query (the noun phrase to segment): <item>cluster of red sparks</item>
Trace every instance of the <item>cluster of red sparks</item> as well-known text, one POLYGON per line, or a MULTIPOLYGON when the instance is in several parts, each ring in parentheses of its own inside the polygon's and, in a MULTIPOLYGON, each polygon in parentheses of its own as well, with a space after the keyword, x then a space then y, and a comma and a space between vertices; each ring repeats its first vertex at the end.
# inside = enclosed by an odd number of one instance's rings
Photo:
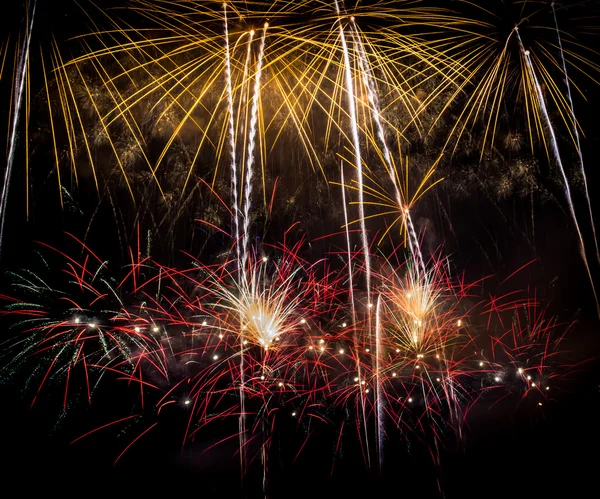
MULTIPOLYGON (((313 420, 333 425, 327 413, 339 407, 350 412, 367 461, 393 429, 404 433, 425 432, 439 439, 449 432, 461 437, 470 409, 483 400, 492 405, 509 396, 519 403, 526 400, 541 410, 554 393, 553 384, 568 366, 561 365, 559 344, 568 328, 546 318, 542 305, 519 291, 488 299, 481 298, 481 282, 470 283, 451 277, 447 260, 435 257, 421 268, 405 258, 373 260, 372 292, 359 292, 360 266, 334 268, 327 258, 311 264, 302 257, 303 241, 253 250, 243 270, 230 257, 210 266, 190 257, 193 265, 184 270, 164 267, 132 250, 125 277, 111 285, 107 265, 79 240, 82 250, 80 260, 58 251, 65 262, 63 273, 70 288, 55 290, 34 274, 25 273, 14 281, 22 297, 2 297, 9 303, 2 312, 18 318, 9 369, 30 359, 43 367, 33 400, 51 384, 62 386, 64 411, 72 391, 83 389, 90 404, 96 384, 113 376, 139 388, 134 402, 142 413, 151 408, 158 420, 135 437, 123 452, 158 424, 162 413, 172 407, 185 407, 189 415, 184 441, 193 440, 200 429, 219 419, 238 418, 240 431, 228 438, 239 438, 242 463, 248 443, 256 439, 268 446, 268 434, 282 415, 302 422, 313 420)), ((121 423, 121 419, 93 429, 90 433, 121 423)))

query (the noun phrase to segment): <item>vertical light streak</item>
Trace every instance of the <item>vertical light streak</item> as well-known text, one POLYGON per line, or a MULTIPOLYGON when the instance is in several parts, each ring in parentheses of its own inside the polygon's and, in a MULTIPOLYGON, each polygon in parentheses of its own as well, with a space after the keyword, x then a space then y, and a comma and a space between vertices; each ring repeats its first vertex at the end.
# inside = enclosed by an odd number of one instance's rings
POLYGON ((370 291, 371 269, 369 251, 369 247, 365 223, 364 205, 362 160, 361 156, 359 134, 357 121, 355 96, 351 70, 349 52, 342 23, 338 1, 335 0, 336 11, 338 16, 339 29, 343 52, 346 86, 348 97, 348 103, 354 148, 354 160, 357 171, 359 212, 362 241, 365 260, 365 268, 366 284, 368 304, 371 305, 370 296, 370 291))
POLYGON ((395 190, 396 199, 400 208, 404 205, 400 191, 395 178, 390 152, 386 142, 380 115, 380 106, 374 79, 369 63, 367 55, 354 19, 351 19, 354 27, 353 34, 355 42, 359 50, 359 65, 364 85, 367 91, 367 95, 370 107, 372 118, 376 125, 377 131, 377 135, 382 145, 384 157, 389 174, 395 190))
MULTIPOLYGON (((29 194, 29 158, 30 154, 29 147, 29 130, 31 106, 31 83, 30 62, 27 58, 27 74, 26 101, 25 124, 25 173, 26 187, 25 191, 26 197, 26 219, 29 220, 29 207, 30 203, 29 194)), ((59 191, 62 207, 62 192, 60 189, 60 180, 59 182, 59 191)), ((45 70, 44 71, 44 77, 46 77, 45 70)))
POLYGON ((547 125, 551 140, 552 148, 556 162, 560 170, 564 184, 566 197, 570 213, 574 222, 579 239, 581 255, 588 274, 597 309, 597 312, 600 317, 600 306, 597 295, 586 254, 584 242, 573 203, 568 178, 563 166, 554 129, 551 122, 545 102, 542 90, 534 70, 529 51, 525 49, 519 33, 518 28, 515 28, 519 41, 520 46, 525 58, 526 64, 534 84, 540 105, 540 109, 547 125))
POLYGON ((583 180, 586 199, 588 206, 596 251, 597 258, 600 263, 600 253, 591 203, 587 179, 585 171, 583 157, 577 120, 575 115, 570 83, 565 60, 562 42, 558 25, 554 3, 553 1, 551 5, 553 13, 560 52, 563 72, 565 77, 565 81, 567 89, 567 98, 572 121, 574 134, 576 139, 576 144, 580 168, 583 180))
POLYGON ((225 43, 225 70, 228 111, 229 116, 228 125, 228 131, 230 147, 231 161, 231 177, 233 197, 233 204, 235 235, 235 242, 237 255, 238 267, 240 262, 239 235, 239 216, 237 183, 237 172, 236 149, 234 119, 234 111, 232 82, 230 52, 227 15, 227 4, 223 3, 224 15, 225 43))
MULTIPOLYGON (((265 499, 269 496, 267 495, 268 479, 268 460, 267 449, 266 447, 268 442, 264 441, 261 447, 261 459, 263 467, 263 473, 262 480, 263 492, 265 499)), ((266 411, 262 418, 261 425, 261 431, 264 438, 267 425, 265 423, 266 411)))
POLYGON ((353 283, 352 266, 351 245, 349 231, 349 227, 346 203, 344 174, 343 167, 343 162, 340 163, 341 185, 342 199, 347 246, 348 264, 349 290, 352 313, 353 324, 356 319, 353 283))
POLYGON ((381 370, 381 354, 382 350, 381 345, 381 326, 380 321, 381 295, 378 294, 376 308, 376 323, 375 327, 376 343, 375 357, 376 361, 375 379, 376 385, 376 421, 377 441, 378 459, 379 469, 380 473, 383 463, 383 399, 381 391, 380 368, 381 370))
MULTIPOLYGON (((345 184, 343 168, 343 161, 340 165, 341 181, 342 199, 346 237, 348 261, 349 291, 352 315, 352 325, 355 326, 356 322, 356 311, 354 293, 351 248, 345 191, 345 184)), ((358 354, 359 350, 359 342, 356 336, 356 330, 354 330, 353 335, 357 374, 359 379, 359 383, 363 379, 360 361, 358 354)), ((368 440, 368 433, 366 423, 366 410, 363 391, 361 389, 359 393, 364 429, 365 441, 368 450, 369 445, 368 440)), ((370 454, 367 450, 367 464, 370 468, 370 454)))
MULTIPOLYGON (((339 3, 335 0, 336 13, 338 17, 339 29, 343 52, 346 88, 348 96, 348 103, 354 148, 354 161, 357 172, 359 205, 359 214, 363 249, 365 260, 365 267, 366 285, 369 320, 369 334, 370 332, 370 313, 371 309, 370 282, 371 273, 368 241, 366 231, 364 208, 362 160, 361 154, 356 112, 356 105, 350 63, 349 53, 341 18, 339 3)), ((370 468, 370 456, 368 440, 368 432, 366 428, 366 417, 364 399, 364 392, 360 391, 363 414, 363 422, 365 426, 365 437, 367 449, 367 455, 368 465, 370 468)))
MULTIPOLYGON (((248 115, 248 110, 246 104, 248 90, 246 88, 252 51, 252 44, 255 33, 253 29, 249 33, 249 38, 247 44, 246 56, 243 73, 241 81, 239 102, 237 114, 236 129, 235 137, 244 136, 244 142, 242 148, 242 157, 240 160, 240 164, 242 167, 242 172, 241 176, 243 179, 244 172, 243 168, 245 164, 246 140, 246 123, 248 115), (243 110, 243 120, 241 118, 243 110)), ((243 188, 240 192, 240 196, 243 196, 243 188)))
POLYGON ((260 45, 255 76, 253 97, 249 133, 249 138, 247 154, 245 191, 244 208, 244 229, 243 240, 242 271, 245 272, 245 268, 248 256, 249 230, 250 207, 251 201, 252 187, 253 167, 255 159, 254 154, 259 100, 263 57, 268 23, 265 23, 260 45))
POLYGON ((415 228, 409 210, 405 208, 404 213, 406 220, 406 225, 408 236, 409 250, 412 255, 415 262, 415 268, 418 278, 421 271, 425 276, 425 266, 421 251, 420 246, 415 228))
POLYGON ((2 191, 0 195, 0 252, 2 247, 4 231, 8 193, 16 148, 18 124, 19 126, 20 111, 25 83, 27 61, 29 57, 29 50, 34 18, 37 2, 34 0, 28 25, 26 24, 27 29, 26 34, 26 42, 22 48, 21 54, 19 60, 15 82, 18 88, 15 98, 16 102, 11 128, 10 137, 10 143, 2 191))
POLYGON ((404 210, 406 218, 406 225, 409 232, 409 249, 419 269, 425 272, 424 263, 410 214, 404 207, 406 203, 403 201, 401 193, 395 177, 393 165, 389 148, 386 143, 385 136, 380 114, 380 107, 374 79, 364 47, 354 20, 352 19, 353 27, 354 25, 353 35, 359 50, 359 66, 364 85, 366 89, 372 117, 377 129, 377 134, 382 146, 387 169, 395 191, 396 199, 399 209, 404 210))

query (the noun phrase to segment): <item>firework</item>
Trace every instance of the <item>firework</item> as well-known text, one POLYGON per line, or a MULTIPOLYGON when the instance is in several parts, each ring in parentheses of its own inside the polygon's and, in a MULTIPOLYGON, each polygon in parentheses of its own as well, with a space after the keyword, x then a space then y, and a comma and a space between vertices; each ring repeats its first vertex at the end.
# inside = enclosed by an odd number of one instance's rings
MULTIPOLYGON (((92 252, 87 243, 95 211, 83 241, 70 235, 77 249, 63 252, 42 243, 41 261, 10 275, 11 290, 2 296, 12 329, 4 345, 9 359, 2 373, 22 372, 35 383, 32 406, 44 390, 60 389, 63 414, 78 393, 90 404, 102 385, 116 379, 127 385, 126 415, 77 436, 74 441, 122 423, 143 420, 144 426, 118 454, 115 463, 139 440, 150 436, 175 411, 185 411, 181 446, 190 447, 221 427, 229 432, 217 442, 236 441, 242 479, 260 464, 263 492, 267 493, 276 437, 285 448, 285 433, 293 426, 301 444, 289 451, 298 458, 319 424, 335 434, 331 474, 347 440, 357 441, 367 468, 382 471, 394 437, 424 442, 438 466, 443 445, 466 434, 471 410, 479 405, 491 408, 506 400, 542 411, 573 364, 566 362, 562 339, 570 327, 547 316, 543 304, 523 291, 485 299, 489 278, 468 284, 441 250, 426 252, 416 213, 418 201, 441 180, 435 173, 442 159, 454 155, 479 123, 481 160, 499 135, 502 104, 517 92, 525 110, 514 121, 527 124, 532 149, 540 145, 558 165, 589 276, 593 284, 556 127, 564 127, 573 138, 589 204, 578 125, 567 70, 576 54, 563 45, 554 4, 529 13, 523 3, 518 25, 494 38, 487 35, 487 11, 456 1, 456 12, 386 1, 363 7, 315 2, 230 2, 217 7, 201 2, 133 0, 129 7, 152 27, 141 31, 108 12, 98 11, 109 27, 79 38, 81 54, 66 58, 56 42, 40 53, 43 78, 42 96, 61 194, 64 163, 89 165, 96 190, 105 178, 105 193, 118 226, 121 249, 130 259, 121 271, 92 252), (301 231, 312 223, 281 224, 301 187, 309 183, 308 190, 329 195, 336 212, 322 213, 341 232, 310 237, 301 231), (524 20, 552 11, 559 48, 533 42, 524 20), (175 257, 174 226, 185 211, 196 223, 187 225, 200 247, 175 257), (405 150, 415 142, 423 144, 434 132, 443 138, 432 147, 424 169, 413 168, 405 150), (171 248, 167 265, 152 251, 171 248), (135 205, 131 210, 116 195, 120 188, 135 205), (142 252, 141 235, 149 223, 146 252, 142 252), (558 90, 560 77, 566 77, 567 97, 558 90), (550 120, 553 107, 563 120, 550 120)), ((16 63, 8 138, 8 160, 0 209, 3 223, 22 101, 29 112, 30 21, 16 63)))

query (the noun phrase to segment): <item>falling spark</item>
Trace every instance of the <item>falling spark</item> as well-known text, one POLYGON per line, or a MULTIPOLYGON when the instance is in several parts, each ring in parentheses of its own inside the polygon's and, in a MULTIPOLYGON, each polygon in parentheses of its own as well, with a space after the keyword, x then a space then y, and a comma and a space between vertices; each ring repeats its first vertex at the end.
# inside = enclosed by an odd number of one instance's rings
POLYGON ((252 187, 253 167, 255 159, 254 154, 257 124, 262 68, 265 44, 268 23, 265 23, 257 60, 252 103, 247 155, 244 209, 244 227, 243 242, 242 269, 245 269, 246 264, 248 257, 249 230, 250 218, 250 211, 252 187))
POLYGON ((376 394, 377 400, 376 404, 377 412, 376 418, 377 432, 377 438, 378 460, 380 471, 383 464, 383 433, 384 429, 383 414, 383 408, 384 399, 382 395, 382 389, 380 375, 381 369, 380 360, 380 353, 382 350, 380 342, 381 326, 380 322, 381 306, 381 295, 378 295, 376 309, 376 323, 375 327, 376 343, 376 351, 375 360, 376 364, 375 368, 376 382, 376 394))
POLYGON ((587 271, 595 301, 598 315, 600 318, 600 305, 594 284, 594 282, 586 255, 585 246, 572 199, 569 181, 563 166, 554 129, 548 113, 544 97, 531 60, 531 55, 529 51, 524 48, 518 29, 519 28, 515 28, 520 45, 525 57, 527 66, 534 83, 538 97, 541 111, 547 125, 551 138, 552 149, 563 179, 568 206, 572 218, 578 235, 580 246, 580 252, 587 271))
POLYGON ((16 104, 12 120, 10 138, 10 144, 7 158, 7 162, 2 189, 0 196, 0 252, 2 247, 8 197, 8 193, 16 149, 17 135, 26 77, 26 68, 29 58, 29 53, 31 37, 37 1, 33 0, 31 12, 29 15, 29 22, 26 33, 26 41, 22 48, 15 81, 18 88, 15 96, 16 104))
POLYGON ((348 47, 340 15, 340 11, 338 1, 336 0, 335 4, 338 17, 340 37, 343 51, 346 87, 354 148, 354 161, 357 172, 359 207, 359 212, 363 249, 365 260, 365 269, 367 298, 370 302, 371 276, 371 269, 368 240, 365 222, 364 203, 364 193, 362 160, 356 110, 356 105, 348 47))
POLYGON ((580 136, 572 98, 571 87, 564 55, 562 40, 558 24, 554 1, 551 3, 555 24, 557 37, 561 56, 562 69, 565 77, 565 82, 567 89, 567 99, 571 116, 571 120, 576 141, 576 145, 579 161, 580 169, 584 185, 584 189, 589 211, 590 219, 596 251, 598 261, 600 262, 600 252, 591 203, 587 179, 584 166, 583 153, 580 140, 580 136))
POLYGON ((238 265, 240 260, 239 237, 239 221, 237 168, 234 117, 234 109, 232 83, 229 37, 227 15, 227 4, 223 3, 224 15, 225 43, 225 72, 227 93, 228 115, 229 113, 228 130, 231 159, 231 175, 233 198, 233 206, 234 218, 235 236, 238 265))

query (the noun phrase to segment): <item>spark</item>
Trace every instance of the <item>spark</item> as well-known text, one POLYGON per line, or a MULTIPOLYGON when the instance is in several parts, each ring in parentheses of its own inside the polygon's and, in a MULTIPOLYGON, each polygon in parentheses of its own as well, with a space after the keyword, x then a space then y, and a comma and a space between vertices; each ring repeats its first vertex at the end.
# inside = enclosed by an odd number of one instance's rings
POLYGON ((15 108, 13 113, 7 159, 7 164, 5 169, 2 190, 0 194, 0 250, 2 247, 4 234, 8 193, 16 151, 17 133, 19 121, 21 117, 21 109, 27 73, 27 66, 29 59, 29 52, 37 1, 33 0, 31 10, 27 17, 29 22, 26 26, 26 31, 25 40, 21 48, 16 78, 17 85, 18 85, 15 96, 15 108))
POLYGON ((252 188, 253 167, 255 160, 255 156, 254 151, 256 143, 256 129, 258 118, 258 110, 261 82, 262 68, 268 23, 265 23, 261 39, 255 76, 248 141, 248 146, 246 168, 246 181, 244 194, 245 198, 244 203, 244 229, 242 251, 242 269, 245 269, 248 256, 248 251, 250 219, 250 208, 252 188))
POLYGON ((598 315, 600 318, 600 302, 597 295, 590 267, 587 259, 585 246, 578 219, 576 215, 575 209, 572 198, 569 180, 563 166, 555 130, 550 119, 543 93, 534 69, 529 50, 525 50, 520 36, 518 30, 516 32, 521 48, 525 55, 526 64, 535 87, 541 111, 547 125, 547 129, 550 134, 551 143, 555 161, 558 166, 562 176, 567 202, 571 216, 575 226, 579 241, 580 253, 586 268, 596 305, 598 315))

